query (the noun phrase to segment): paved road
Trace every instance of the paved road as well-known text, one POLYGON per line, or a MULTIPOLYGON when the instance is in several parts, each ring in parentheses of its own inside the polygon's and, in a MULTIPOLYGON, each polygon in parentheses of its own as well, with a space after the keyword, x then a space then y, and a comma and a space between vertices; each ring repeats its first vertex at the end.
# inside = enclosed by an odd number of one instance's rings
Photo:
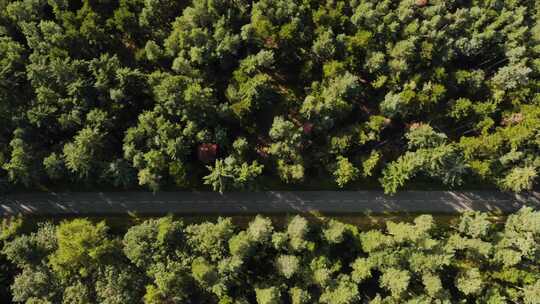
POLYGON ((469 210, 489 211, 507 213, 514 211, 525 205, 529 205, 536 209, 540 209, 540 192, 533 192, 519 195, 492 191, 405 191, 389 197, 378 191, 345 191, 341 192, 325 191, 269 191, 267 192, 234 192, 222 194, 211 192, 162 192, 155 194, 147 192, 114 192, 98 193, 94 192, 68 193, 37 193, 15 194, 0 197, 0 218, 17 214, 34 215, 83 215, 87 216, 116 215, 134 213, 142 215, 185 214, 243 214, 266 213, 303 213, 313 211, 319 211, 325 213, 378 213, 397 212, 420 213, 457 213, 469 210))

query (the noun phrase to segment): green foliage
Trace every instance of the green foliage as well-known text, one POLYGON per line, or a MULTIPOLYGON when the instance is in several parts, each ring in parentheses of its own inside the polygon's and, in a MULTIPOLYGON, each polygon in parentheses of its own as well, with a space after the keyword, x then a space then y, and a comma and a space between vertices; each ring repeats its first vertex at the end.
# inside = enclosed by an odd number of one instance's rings
POLYGON ((94 224, 87 220, 80 219, 63 223, 57 227, 56 236, 58 247, 50 256, 50 260, 51 268, 58 274, 61 279, 67 280, 74 277, 86 278, 96 271, 99 264, 106 264, 115 249, 115 242, 109 239, 107 235, 107 228, 104 222, 94 224))
POLYGON ((301 181, 304 177, 303 157, 298 153, 302 146, 302 133, 300 132, 300 128, 296 127, 293 122, 285 120, 283 117, 279 116, 274 118, 272 126, 269 132, 269 136, 273 141, 268 150, 269 154, 274 155, 277 159, 277 168, 280 178, 287 183, 301 181))
POLYGON ((431 126, 423 124, 417 127, 413 128, 405 135, 408 140, 408 147, 411 149, 430 148, 439 146, 445 143, 447 139, 445 134, 435 132, 431 126))
POLYGON ((439 298, 443 288, 441 280, 439 276, 429 273, 427 273, 422 276, 422 282, 424 286, 426 292, 430 297, 435 298, 439 298))
POLYGON ((234 156, 230 156, 223 160, 216 160, 214 167, 207 167, 211 172, 210 174, 204 177, 204 183, 212 186, 213 190, 222 193, 228 188, 241 189, 253 185, 254 181, 262 172, 263 166, 254 161, 250 164, 246 162, 239 163, 234 156))
POLYGON ((292 287, 289 291, 291 299, 291 303, 294 304, 306 304, 310 302, 311 296, 307 291, 297 287, 292 287))
POLYGON ((214 268, 207 262, 203 258, 195 259, 192 265, 191 270, 193 277, 197 282, 203 286, 212 286, 217 279, 217 274, 214 268))
POLYGON ((239 234, 232 237, 229 241, 229 250, 234 256, 243 257, 241 258, 248 256, 252 252, 253 246, 252 242, 249 237, 245 232, 240 232, 239 234))
POLYGON ((228 247, 227 245, 229 240, 233 235, 233 225, 230 219, 226 219, 220 218, 217 223, 204 223, 190 226, 185 229, 188 244, 193 248, 193 252, 204 257, 211 261, 215 261, 224 257, 227 251, 228 247))
POLYGON ((381 286, 389 290, 394 298, 400 298, 401 294, 407 290, 409 284, 410 276, 407 271, 391 268, 384 272, 380 279, 381 286))
POLYGON ((280 298, 281 294, 279 289, 275 287, 270 287, 268 288, 256 288, 255 290, 257 303, 260 304, 277 304, 281 303, 280 298))
POLYGON ((381 182, 386 193, 395 193, 400 187, 404 186, 407 181, 413 177, 416 173, 422 166, 424 162, 420 155, 412 153, 408 153, 400 157, 397 161, 396 161, 387 166, 383 171, 383 176, 381 182))
POLYGON ((291 255, 279 255, 276 261, 276 267, 279 273, 285 277, 285 278, 289 279, 298 271, 299 265, 299 261, 298 257, 291 255))
POLYGON ((511 190, 515 192, 519 192, 525 190, 531 190, 533 186, 535 180, 538 174, 536 168, 529 166, 530 167, 518 168, 513 168, 508 175, 506 175, 502 181, 502 188, 505 189, 511 190))
POLYGON ((330 127, 334 125, 336 120, 349 114, 352 108, 350 104, 352 97, 358 94, 359 88, 359 82, 357 77, 347 72, 342 75, 337 76, 320 84, 316 82, 312 85, 314 93, 306 97, 300 110, 303 115, 308 119, 315 120, 325 118, 325 123, 330 127))
POLYGON ((372 176, 374 172, 373 171, 376 167, 379 162, 381 155, 378 151, 374 150, 375 151, 372 151, 368 158, 364 159, 362 164, 363 170, 362 169, 362 174, 365 178, 366 177, 372 176))
POLYGON ((350 281, 349 276, 343 275, 337 278, 337 282, 333 282, 321 295, 320 300, 321 303, 334 304, 345 304, 354 303, 358 301, 359 296, 359 292, 358 287, 354 282, 350 281))
POLYGON ((459 232, 473 238, 481 238, 485 237, 488 233, 492 225, 488 218, 487 214, 482 213, 478 212, 472 213, 465 213, 461 218, 458 228, 459 232))
POLYGON ((336 169, 333 173, 337 183, 340 188, 344 187, 346 184, 351 182, 357 179, 359 174, 359 170, 346 158, 339 155, 337 159, 336 169))
POLYGON ((139 267, 155 264, 169 256, 174 254, 174 248, 180 245, 184 241, 183 224, 178 221, 173 221, 171 217, 154 220, 149 220, 131 228, 124 236, 123 241, 123 247, 125 256, 135 265, 139 267))
POLYGON ((342 223, 335 220, 330 220, 330 221, 327 225, 326 230, 325 228, 323 232, 324 240, 325 238, 328 242, 337 244, 343 242, 345 238, 348 231, 348 226, 342 223))
POLYGON ((483 281, 480 273, 478 269, 474 268, 466 270, 460 273, 456 279, 455 283, 457 288, 466 295, 477 294, 480 292, 483 286, 483 281))
POLYGON ((188 287, 189 289, 189 279, 184 273, 188 270, 182 264, 175 262, 170 262, 166 265, 162 264, 161 263, 151 269, 152 273, 151 276, 153 280, 153 285, 147 285, 144 300, 145 303, 161 303, 166 302, 181 303, 189 297, 188 287))
MULTIPOLYGON (((431 1, 427 3, 402 0, 375 2, 371 0, 347 1, 223 0, 201 1, 148 0, 84 1, 5 0, 0 3, 0 178, 11 186, 18 184, 31 189, 69 184, 131 188, 142 186, 155 191, 172 186, 192 189, 204 185, 216 191, 252 188, 263 174, 268 185, 276 185, 273 178, 285 183, 306 183, 335 172, 337 155, 353 162, 367 182, 378 180, 387 193, 394 192, 419 178, 429 177, 449 188, 459 185, 464 178, 517 192, 532 189, 537 183, 540 112, 538 94, 540 65, 538 7, 537 1, 431 1), (206 159, 197 159, 200 144, 219 144, 216 160, 230 163, 226 171, 214 163, 205 178, 206 159), (248 141, 241 158, 230 148, 239 136, 248 141)), ((335 188, 341 187, 356 175, 340 171, 335 188)))
POLYGON ((57 153, 53 152, 43 160, 43 165, 48 176, 52 179, 58 179, 62 177, 64 173, 64 162, 63 160, 57 153))
POLYGON ((49 272, 45 269, 40 268, 36 269, 29 268, 25 268, 21 273, 16 276, 11 287, 14 302, 29 302, 33 301, 39 303, 37 300, 46 301, 55 298, 56 294, 60 292, 57 288, 56 283, 49 272))
POLYGON ((274 229, 271 220, 267 218, 257 215, 253 221, 248 225, 247 233, 251 240, 260 243, 265 243, 269 241, 272 235, 274 229))
POLYGON ((108 266, 102 269, 95 284, 96 297, 99 302, 105 304, 136 303, 138 303, 143 295, 144 287, 144 277, 139 274, 135 268, 128 266, 120 265, 120 267, 112 266, 108 266))
POLYGON ((409 141, 408 145, 410 150, 393 162, 388 165, 383 171, 383 176, 381 182, 386 193, 394 193, 416 174, 421 173, 433 178, 438 179, 446 185, 451 186, 460 185, 464 176, 467 172, 468 167, 463 154, 456 145, 447 143, 447 137, 443 134, 435 132, 429 125, 421 125, 410 129, 406 136, 409 141))
POLYGON ((92 162, 96 160, 97 156, 96 154, 100 148, 102 137, 98 130, 87 128, 81 130, 75 138, 75 143, 69 143, 64 146, 63 153, 66 165, 67 168, 72 172, 78 175, 82 178, 89 178, 92 166, 92 162))
MULTIPOLYGON (((10 285, 14 284, 14 279, 16 275, 22 276, 16 268, 25 268, 40 264, 42 259, 48 254, 54 250, 55 242, 54 226, 45 224, 41 225, 38 231, 29 236, 21 236, 24 227, 22 217, 8 217, 3 219, 0 225, 0 298, 9 303, 11 298, 17 293, 22 295, 26 294, 25 288, 33 287, 24 285, 28 284, 33 285, 31 274, 29 274, 26 279, 20 279, 19 283, 19 287, 14 287, 10 293, 10 285)), ((40 285, 40 278, 37 279, 36 285, 40 285)))
POLYGON ((377 230, 360 231, 359 227, 332 219, 323 223, 296 216, 282 229, 274 228, 269 219, 258 215, 242 230, 227 219, 186 225, 171 217, 150 219, 128 228, 120 243, 102 222, 96 224, 82 218, 63 221, 56 226, 46 223, 25 234, 21 231, 8 233, 2 253, 17 269, 15 279, 10 283, 12 299, 17 302, 34 303, 185 303, 193 301, 200 303, 317 303, 340 304, 365 302, 374 303, 458 303, 471 301, 481 303, 536 303, 538 298, 540 239, 540 212, 526 207, 516 213, 493 221, 486 213, 467 213, 448 224, 438 225, 431 215, 420 215, 410 222, 388 222, 377 230))
POLYGON ((15 217, 4 217, 0 223, 0 240, 3 241, 10 240, 11 238, 16 236, 21 229, 24 221, 22 216, 19 216, 15 217))
POLYGON ((308 248, 312 246, 311 242, 307 240, 307 238, 309 231, 309 226, 308 221, 304 218, 297 215, 290 221, 287 227, 287 235, 289 240, 289 244, 294 251, 300 251, 308 248))
POLYGON ((90 292, 86 286, 80 282, 75 283, 75 284, 68 287, 64 290, 62 298, 63 298, 63 303, 87 304, 91 303, 90 297, 90 292))
POLYGON ((369 260, 364 258, 357 258, 351 266, 353 270, 351 274, 352 277, 351 277, 353 281, 359 283, 366 279, 370 278, 372 274, 371 271, 372 266, 369 260))
POLYGON ((537 283, 525 287, 524 291, 523 289, 523 299, 524 303, 529 304, 535 303, 539 301, 540 301, 540 281, 535 282, 537 283))
MULTIPOLYGON (((29 146, 18 136, 10 142, 11 152, 11 156, 9 162, 3 164, 3 169, 7 171, 8 175, 10 181, 17 183, 21 183, 26 185, 30 184, 32 177, 31 173, 32 171, 31 162, 31 158, 29 154, 29 146)), ((21 132, 15 132, 17 133, 22 133, 22 130, 16 130, 21 132)))
MULTIPOLYGON (((58 248, 57 239, 55 228, 52 224, 45 223, 39 227, 37 231, 27 235, 23 235, 8 242, 4 246, 2 252, 10 262, 21 268, 24 268, 28 266, 39 266, 42 259, 53 252, 58 248)), ((12 235, 10 238, 14 237, 16 235, 12 235)))

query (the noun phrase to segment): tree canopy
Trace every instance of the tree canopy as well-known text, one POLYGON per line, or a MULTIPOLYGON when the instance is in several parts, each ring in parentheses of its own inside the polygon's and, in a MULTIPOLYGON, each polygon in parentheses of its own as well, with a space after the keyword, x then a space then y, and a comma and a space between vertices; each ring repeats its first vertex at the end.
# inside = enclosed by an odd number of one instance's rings
POLYGON ((139 221, 124 232, 112 232, 105 223, 81 219, 66 220, 54 225, 50 223, 26 224, 23 231, 20 219, 2 226, 1 266, 10 271, 0 273, 11 290, 11 297, 15 303, 105 303, 109 304, 142 303, 243 303, 342 304, 365 303, 515 303, 534 304, 540 302, 540 212, 525 207, 516 213, 496 220, 486 213, 470 212, 443 225, 429 215, 421 215, 408 222, 396 222, 389 219, 369 230, 334 219, 322 218, 312 221, 300 216, 289 217, 286 223, 274 226, 270 219, 259 215, 243 226, 234 225, 230 218, 220 218, 216 221, 187 224, 170 216, 139 221), (8 274, 15 274, 10 280, 8 274))
MULTIPOLYGON (((540 5, 538 1, 350 0, 241 0, 237 1, 219 0, 120 0, 114 1, 0 0, 0 178, 4 184, 34 188, 40 185, 88 185, 132 188, 141 186, 155 191, 164 187, 205 187, 219 191, 271 186, 278 184, 307 184, 315 180, 330 180, 335 188, 377 184, 390 194, 414 181, 429 181, 449 189, 472 181, 513 191, 529 190, 537 185, 540 165, 540 5), (216 148, 202 157, 200 151, 209 146, 216 148)), ((261 295, 273 295, 272 289, 261 289, 261 295)))

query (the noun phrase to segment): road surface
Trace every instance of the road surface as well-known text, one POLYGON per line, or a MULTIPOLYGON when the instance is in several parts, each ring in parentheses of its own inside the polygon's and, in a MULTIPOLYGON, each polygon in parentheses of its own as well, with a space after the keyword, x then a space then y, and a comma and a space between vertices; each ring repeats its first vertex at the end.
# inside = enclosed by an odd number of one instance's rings
POLYGON ((501 213, 509 213, 517 210, 524 205, 529 205, 536 209, 540 209, 540 192, 532 192, 525 194, 513 194, 494 191, 402 191, 393 196, 388 196, 379 191, 269 191, 265 192, 233 192, 222 194, 211 192, 160 192, 155 194, 148 192, 115 192, 45 193, 25 193, 0 196, 0 218, 19 214, 43 216, 60 215, 100 216, 134 214, 145 215, 184 214, 221 214, 225 215, 267 213, 305 213, 315 211, 328 214, 351 213, 391 213, 395 212, 418 213, 459 213, 469 210, 487 211, 501 213))

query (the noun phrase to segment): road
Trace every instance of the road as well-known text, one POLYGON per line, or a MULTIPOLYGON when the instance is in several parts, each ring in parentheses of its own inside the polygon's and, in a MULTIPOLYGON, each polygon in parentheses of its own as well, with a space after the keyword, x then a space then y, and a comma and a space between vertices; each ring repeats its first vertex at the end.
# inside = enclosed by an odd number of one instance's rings
POLYGON ((517 210, 524 205, 529 205, 536 209, 540 209, 540 192, 532 192, 525 194, 513 194, 494 191, 402 191, 393 196, 388 196, 379 191, 270 191, 266 192, 232 192, 221 195, 214 192, 160 192, 155 194, 150 192, 119 192, 41 193, 10 194, 0 197, 0 218, 19 214, 43 216, 60 215, 101 216, 133 214, 146 215, 183 214, 221 214, 225 215, 267 213, 304 213, 314 211, 330 214, 349 213, 391 213, 395 212, 418 213, 459 213, 469 210, 488 211, 502 213, 509 213, 517 210))

